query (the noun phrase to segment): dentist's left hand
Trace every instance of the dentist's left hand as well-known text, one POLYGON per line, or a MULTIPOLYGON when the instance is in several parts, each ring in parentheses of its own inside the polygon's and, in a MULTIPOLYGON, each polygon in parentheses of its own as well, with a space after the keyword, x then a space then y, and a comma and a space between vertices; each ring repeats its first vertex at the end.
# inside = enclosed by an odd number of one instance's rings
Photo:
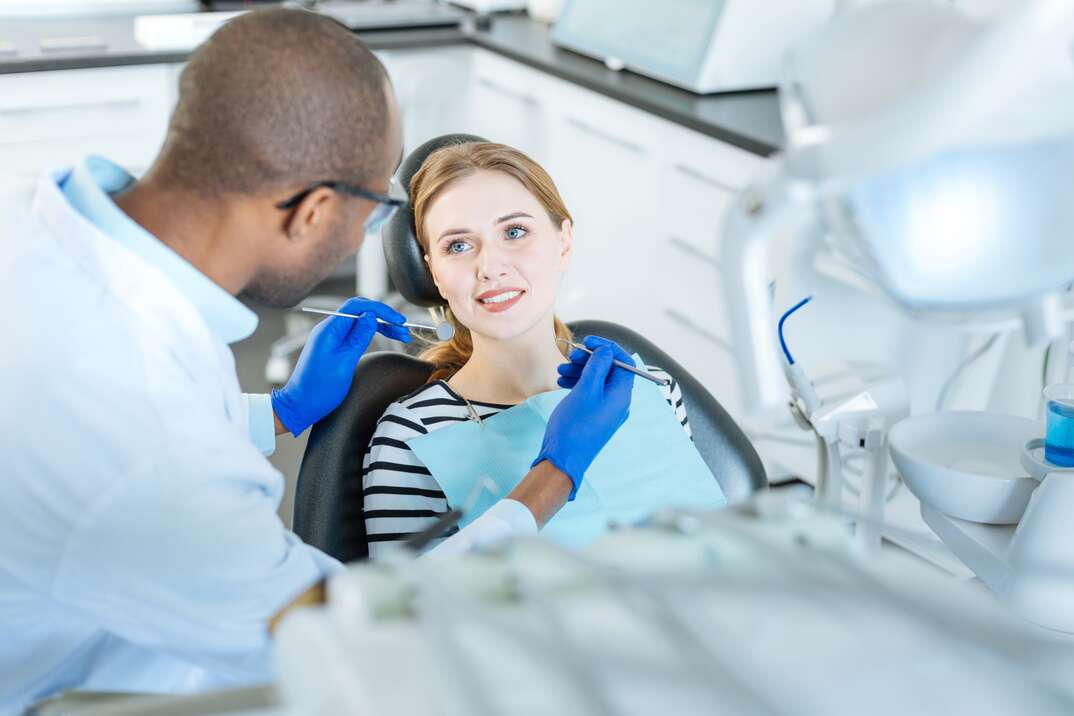
POLYGON ((351 298, 339 308, 339 312, 360 315, 358 319, 333 316, 325 319, 314 328, 301 353, 291 377, 283 387, 272 391, 271 401, 274 412, 280 423, 296 437, 313 424, 334 410, 343 401, 350 389, 358 362, 377 332, 391 339, 407 343, 411 340, 409 330, 401 325, 390 325, 377 322, 377 317, 394 324, 403 324, 407 318, 383 303, 360 298, 351 298))

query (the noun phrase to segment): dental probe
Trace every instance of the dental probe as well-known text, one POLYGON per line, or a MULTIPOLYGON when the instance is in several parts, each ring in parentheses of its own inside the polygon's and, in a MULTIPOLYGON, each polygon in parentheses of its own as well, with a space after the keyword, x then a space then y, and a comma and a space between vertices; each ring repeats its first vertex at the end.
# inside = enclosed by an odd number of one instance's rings
MULTIPOLYGON (((630 365, 617 359, 613 359, 613 364, 638 376, 647 379, 660 386, 665 386, 670 385, 670 380, 659 378, 647 372, 630 365)), ((592 355, 593 350, 582 344, 569 341, 565 339, 557 339, 557 341, 568 344, 573 348, 579 349, 592 355)))
MULTIPOLYGON (((380 323, 391 325, 401 325, 405 327, 429 331, 434 332, 439 340, 444 341, 450 340, 454 335, 454 329, 450 323, 445 322, 441 323, 437 326, 432 326, 408 322, 400 324, 396 324, 377 317, 376 320, 380 323)), ((301 310, 305 312, 353 318, 361 318, 357 315, 318 309, 302 306, 301 310)))

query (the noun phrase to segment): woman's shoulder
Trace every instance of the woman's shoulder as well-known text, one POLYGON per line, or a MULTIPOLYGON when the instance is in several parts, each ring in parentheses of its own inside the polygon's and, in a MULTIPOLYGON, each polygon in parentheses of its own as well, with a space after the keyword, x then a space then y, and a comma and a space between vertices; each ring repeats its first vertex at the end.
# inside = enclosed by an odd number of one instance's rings
POLYGON ((438 380, 423 385, 414 391, 401 397, 392 403, 392 406, 400 406, 407 409, 421 408, 431 400, 442 401, 462 402, 455 399, 443 381, 438 380))
POLYGON ((394 429, 396 425, 402 428, 408 428, 412 434, 424 434, 452 423, 465 421, 470 418, 467 403, 440 380, 422 386, 411 393, 401 397, 388 406, 378 425, 378 431, 394 429))
POLYGON ((422 417, 441 415, 469 414, 466 401, 452 390, 444 381, 434 381, 423 386, 411 393, 400 398, 390 406, 417 414, 422 417))

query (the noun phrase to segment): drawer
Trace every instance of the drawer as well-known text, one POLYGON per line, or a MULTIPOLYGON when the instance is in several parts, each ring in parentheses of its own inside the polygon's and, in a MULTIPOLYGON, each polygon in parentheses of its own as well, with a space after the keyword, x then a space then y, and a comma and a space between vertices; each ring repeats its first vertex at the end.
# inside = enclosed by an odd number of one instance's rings
POLYGON ((766 165, 767 159, 727 143, 663 119, 656 119, 659 124, 657 140, 669 166, 676 168, 700 181, 725 191, 736 192, 750 184, 753 178, 766 165))
POLYGON ((164 64, 134 67, 106 68, 0 75, 0 144, 9 145, 48 140, 90 138, 148 132, 164 136, 173 98, 171 84, 175 78, 173 70, 164 64))
POLYGON ((2 159, 0 173, 34 183, 43 171, 68 167, 73 165, 89 154, 99 154, 118 164, 136 176, 142 175, 154 159, 162 141, 161 136, 120 136, 97 138, 93 140, 75 140, 41 141, 0 148, 2 159))
POLYGON ((464 127, 466 131, 521 150, 543 165, 547 164, 549 151, 548 140, 548 119, 541 96, 533 92, 525 85, 520 86, 497 77, 480 74, 474 77, 467 97, 464 127))
POLYGON ((661 239, 691 246, 701 257, 715 263, 719 259, 722 230, 726 215, 736 196, 732 189, 685 164, 663 164, 659 189, 661 239))
POLYGON ((650 291, 664 306, 686 313, 701 308, 709 318, 705 322, 706 329, 725 336, 727 329, 723 276, 718 262, 701 253, 689 243, 672 238, 663 241, 658 251, 654 251, 649 259, 646 278, 651 285, 650 291))

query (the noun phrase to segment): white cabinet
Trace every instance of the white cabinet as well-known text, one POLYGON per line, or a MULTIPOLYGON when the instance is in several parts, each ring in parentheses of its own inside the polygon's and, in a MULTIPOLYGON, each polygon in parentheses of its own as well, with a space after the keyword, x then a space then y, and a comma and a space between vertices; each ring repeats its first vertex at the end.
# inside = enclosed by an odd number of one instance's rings
POLYGON ((83 69, 0 75, 0 190, 23 189, 33 184, 43 170, 74 164, 87 153, 96 153, 108 157, 137 174, 143 172, 155 156, 163 140, 175 95, 176 70, 170 65, 147 65, 143 66, 83 69))

